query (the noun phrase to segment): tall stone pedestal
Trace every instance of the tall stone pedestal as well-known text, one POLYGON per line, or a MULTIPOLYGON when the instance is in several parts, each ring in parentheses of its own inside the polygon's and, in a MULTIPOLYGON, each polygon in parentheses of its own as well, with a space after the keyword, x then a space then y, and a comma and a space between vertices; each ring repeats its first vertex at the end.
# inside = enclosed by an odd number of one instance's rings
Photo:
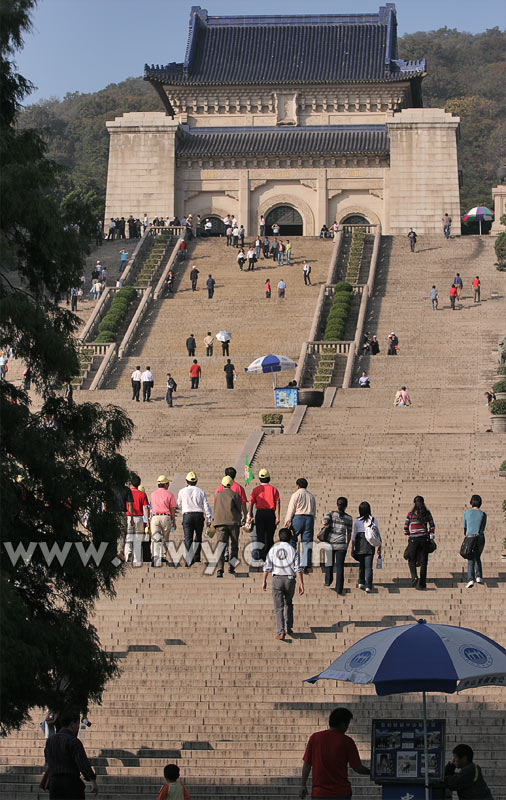
POLYGON ((506 231, 506 226, 501 224, 500 219, 502 215, 506 214, 506 184, 502 184, 492 188, 492 194, 495 218, 491 230, 491 235, 497 235, 502 232, 506 231))

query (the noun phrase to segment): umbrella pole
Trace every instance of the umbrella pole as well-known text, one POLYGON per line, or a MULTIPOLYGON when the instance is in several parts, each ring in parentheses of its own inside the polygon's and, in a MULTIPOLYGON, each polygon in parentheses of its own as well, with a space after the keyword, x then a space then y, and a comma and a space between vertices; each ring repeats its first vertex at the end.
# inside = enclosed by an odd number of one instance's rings
POLYGON ((481 222, 481 218, 479 221, 479 234, 480 236, 482 235, 481 222))
POLYGON ((428 742, 427 719, 427 714, 426 693, 424 690, 423 695, 423 724, 424 746, 424 761, 425 759, 424 769, 425 800, 430 800, 429 776, 428 763, 428 742))

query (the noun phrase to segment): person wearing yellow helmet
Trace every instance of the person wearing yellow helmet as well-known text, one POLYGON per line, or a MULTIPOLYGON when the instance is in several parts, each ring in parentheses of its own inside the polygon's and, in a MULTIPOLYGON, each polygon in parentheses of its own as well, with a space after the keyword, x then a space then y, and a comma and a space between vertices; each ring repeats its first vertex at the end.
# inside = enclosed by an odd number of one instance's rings
POLYGON ((259 472, 260 485, 254 488, 250 496, 248 517, 250 521, 253 517, 253 508, 255 508, 255 522, 257 543, 262 546, 253 552, 253 557, 255 561, 263 559, 273 545, 275 529, 279 523, 280 513, 280 498, 278 490, 270 484, 270 472, 263 467, 259 472))

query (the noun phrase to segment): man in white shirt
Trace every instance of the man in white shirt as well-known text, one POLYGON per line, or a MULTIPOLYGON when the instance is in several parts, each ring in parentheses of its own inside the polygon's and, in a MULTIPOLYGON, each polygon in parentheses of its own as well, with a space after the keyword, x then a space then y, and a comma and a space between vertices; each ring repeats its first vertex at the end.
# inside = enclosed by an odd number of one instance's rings
POLYGON ((186 566, 191 567, 193 563, 201 562, 201 551, 202 535, 205 521, 210 525, 213 514, 204 491, 197 486, 197 475, 193 472, 189 472, 186 476, 186 486, 178 492, 177 505, 182 511, 182 522, 186 552, 186 566))
POLYGON ((204 225, 205 233, 208 237, 211 233, 212 229, 212 222, 208 219, 206 219, 205 226, 204 225))
POLYGON ((299 478, 296 482, 297 489, 291 496, 285 518, 285 527, 292 529, 293 534, 291 540, 291 545, 296 548, 299 534, 301 535, 302 547, 302 565, 306 574, 309 570, 312 560, 312 544, 314 536, 314 521, 316 513, 316 501, 313 495, 307 491, 308 481, 304 478, 299 478))
POLYGON ((278 289, 278 298, 283 298, 285 297, 286 283, 281 279, 278 283, 277 287, 278 289))
POLYGON ((288 528, 282 528, 279 532, 279 541, 270 548, 264 564, 262 590, 266 592, 267 584, 267 574, 272 571, 272 593, 277 632, 275 639, 284 640, 287 633, 293 637, 293 598, 295 590, 295 583, 297 579, 299 596, 304 593, 304 586, 299 554, 290 543, 290 532, 288 528))
POLYGON ((150 402, 151 391, 154 385, 154 376, 150 370, 150 366, 148 365, 143 373, 142 372, 141 378, 142 388, 143 402, 150 402))
POLYGON ((139 399, 141 383, 142 374, 140 370, 140 366, 138 365, 133 372, 131 376, 132 394, 132 400, 139 402, 139 399))

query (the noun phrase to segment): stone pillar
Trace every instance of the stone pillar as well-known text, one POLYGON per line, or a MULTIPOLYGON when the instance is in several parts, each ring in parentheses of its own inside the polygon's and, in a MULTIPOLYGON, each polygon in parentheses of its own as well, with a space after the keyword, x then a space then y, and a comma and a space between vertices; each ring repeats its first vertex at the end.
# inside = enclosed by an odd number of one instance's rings
POLYGON ((497 235, 506 230, 505 226, 501 224, 500 219, 502 215, 506 214, 506 184, 501 184, 496 187, 492 188, 493 207, 495 218, 491 230, 491 235, 497 235))
POLYGON ((246 236, 250 236, 251 227, 252 223, 249 217, 250 208, 249 185, 249 169, 240 169, 238 182, 239 188, 239 216, 238 218, 239 224, 244 224, 246 236))
POLYGON ((316 230, 313 235, 318 235, 322 225, 330 223, 327 217, 327 171, 324 167, 317 170, 317 211, 316 230))
POLYGON ((389 176, 390 190, 389 194, 390 208, 387 234, 406 234, 411 226, 420 234, 442 233, 442 218, 446 211, 452 218, 452 235, 461 234, 457 142, 457 133, 460 119, 438 108, 410 108, 397 113, 388 113, 386 119, 390 140, 390 172, 389 176))
POLYGON ((131 214, 142 219, 144 212, 148 214, 150 220, 157 216, 173 216, 175 212, 175 158, 176 138, 179 128, 179 122, 162 112, 131 112, 106 123, 110 138, 105 217, 105 230, 110 217, 122 216, 126 218, 131 214))

